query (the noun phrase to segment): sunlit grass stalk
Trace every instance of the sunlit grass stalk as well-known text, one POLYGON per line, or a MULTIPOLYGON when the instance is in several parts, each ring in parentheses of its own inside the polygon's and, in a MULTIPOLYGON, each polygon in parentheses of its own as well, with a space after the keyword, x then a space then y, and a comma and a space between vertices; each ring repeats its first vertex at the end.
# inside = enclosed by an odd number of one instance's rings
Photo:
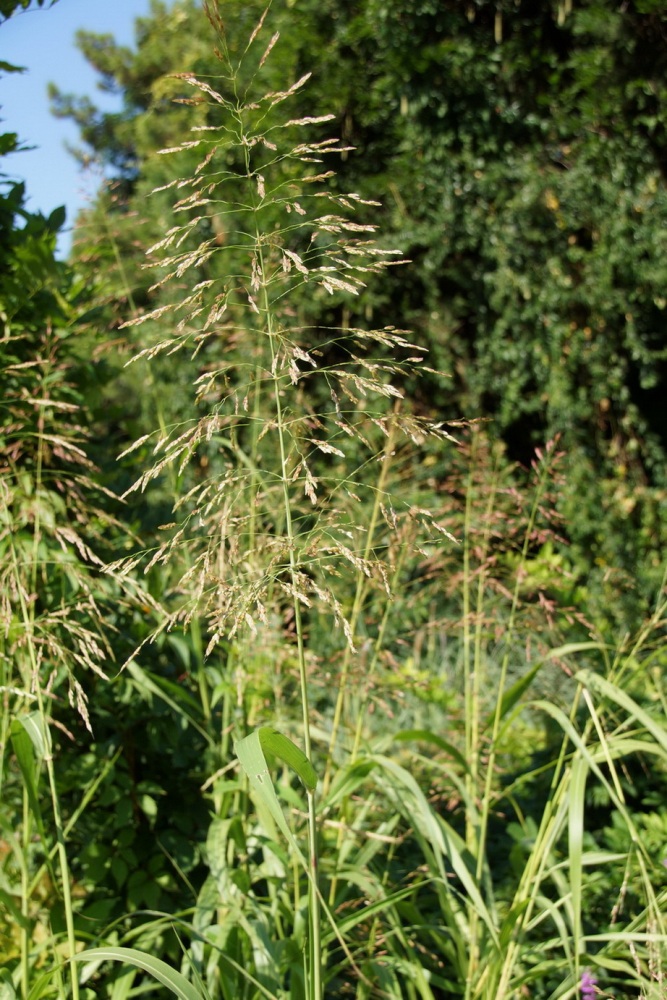
MULTIPOLYGON (((500 975, 498 976, 497 963, 490 963, 482 973, 477 986, 477 996, 493 1000, 506 997, 516 964, 520 957, 523 944, 523 931, 529 924, 543 888, 544 872, 553 859, 552 851, 563 824, 558 816, 568 789, 567 770, 572 749, 569 738, 564 735, 555 763, 548 797, 534 844, 522 871, 520 880, 514 895, 513 902, 523 905, 523 911, 518 914, 514 932, 501 959, 500 975)), ((569 721, 574 724, 579 706, 578 694, 572 702, 569 714, 569 721)))
MULTIPOLYGON (((76 954, 76 938, 74 924, 69 865, 50 739, 48 717, 45 704, 40 673, 40 662, 34 638, 35 626, 35 601, 26 602, 26 594, 21 582, 21 575, 18 556, 12 540, 10 548, 24 628, 27 638, 26 647, 30 669, 30 679, 33 685, 42 726, 45 751, 43 760, 46 770, 54 824, 60 873, 60 891, 62 892, 69 958, 76 954)), ((36 594, 39 566, 39 553, 42 530, 41 525, 41 510, 38 502, 35 507, 31 566, 29 572, 30 593, 36 594)), ((44 427, 44 413, 42 408, 39 414, 36 429, 37 442, 34 485, 35 495, 39 497, 43 483, 44 427)), ((72 1000, 79 1000, 79 982, 75 963, 70 963, 70 981, 72 1000)), ((24 788, 24 820, 26 790, 24 788)), ((24 948, 28 947, 28 941, 23 941, 24 948)))
MULTIPOLYGON (((372 654, 364 680, 354 732, 354 736, 350 753, 350 762, 354 763, 358 758, 360 753, 364 726, 371 691, 380 659, 381 652, 384 648, 386 633, 392 610, 391 597, 385 601, 383 614, 373 646, 372 654)), ((394 593, 399 585, 405 561, 407 557, 410 542, 407 538, 400 545, 394 568, 394 572, 390 582, 390 592, 394 593)))
POLYGON ((23 786, 22 793, 22 829, 21 833, 22 847, 19 861, 21 869, 21 914, 23 918, 20 934, 21 989, 24 1000, 28 997, 30 985, 30 968, 29 964, 30 944, 30 894, 28 864, 30 845, 32 837, 31 820, 31 813, 27 789, 23 786))
MULTIPOLYGON (((482 649, 484 622, 484 602, 487 574, 485 561, 488 551, 491 525, 496 496, 497 476, 493 472, 487 485, 488 493, 484 514, 482 535, 478 543, 481 550, 480 562, 477 572, 477 584, 473 610, 472 596, 474 577, 471 564, 471 553, 474 528, 472 521, 476 498, 474 475, 476 468, 478 435, 473 432, 473 445, 470 458, 470 468, 464 514, 463 535, 463 658, 464 682, 465 753, 468 766, 465 775, 466 802, 470 803, 479 801, 480 736, 481 704, 480 693, 482 689, 484 668, 482 649)), ((470 928, 470 946, 466 984, 466 998, 471 996, 480 959, 479 938, 480 917, 473 902, 468 902, 468 917, 470 928)), ((480 862, 483 858, 481 852, 481 828, 477 813, 468 808, 466 812, 465 833, 467 846, 477 860, 476 878, 479 883, 481 877, 480 862)))
MULTIPOLYGON (((50 743, 47 713, 40 678, 40 664, 36 652, 33 638, 34 620, 33 605, 29 609, 26 603, 23 588, 19 587, 20 603, 28 639, 26 646, 31 674, 33 678, 37 704, 42 725, 45 748, 43 763, 45 764, 56 839, 56 850, 60 872, 60 884, 59 889, 62 894, 69 956, 76 954, 76 938, 74 925, 69 866, 64 829, 50 743)), ((27 800, 27 789, 23 789, 24 855, 22 862, 22 886, 24 893, 22 908, 27 917, 31 890, 28 878, 27 855, 29 840, 25 842, 31 828, 31 815, 27 800)), ((29 968, 28 962, 30 942, 29 935, 22 933, 22 978, 25 989, 29 986, 28 978, 29 968)), ((79 1000, 79 984, 75 966, 73 962, 70 966, 70 983, 73 1000, 79 1000)), ((15 572, 19 572, 18 557, 12 544, 11 549, 15 572)))
MULTIPOLYGON (((259 484, 258 455, 258 442, 261 424, 262 402, 261 366, 257 364, 255 371, 251 440, 251 458, 252 462, 250 484, 250 496, 255 497, 259 484)), ((257 512, 256 505, 252 502, 248 526, 248 547, 251 554, 254 550, 256 542, 257 526, 257 512)))
MULTIPOLYGON (((463 571, 463 644, 465 733, 466 758, 468 765, 466 776, 466 788, 469 802, 478 795, 480 752, 481 691, 484 680, 483 648, 485 591, 487 580, 486 560, 489 550, 492 516, 495 504, 497 481, 494 473, 491 477, 483 517, 484 528, 479 539, 480 556, 474 605, 471 599, 473 588, 474 576, 471 564, 471 554, 475 527, 472 522, 475 494, 473 476, 476 460, 476 451, 473 446, 470 462, 471 468, 467 491, 464 518, 463 571)), ((466 842, 470 850, 477 851, 479 830, 475 829, 471 814, 466 815, 466 842)))
POLYGON ((498 741, 502 719, 503 696, 505 692, 516 615, 518 609, 523 566, 526 562, 541 501, 548 479, 551 464, 544 460, 541 464, 540 476, 536 485, 519 560, 515 573, 515 579, 510 608, 504 638, 505 647, 495 699, 495 703, 480 815, 480 837, 476 846, 477 856, 477 879, 481 880, 485 860, 486 842, 489 818, 492 805, 495 766, 498 747, 498 741))
MULTIPOLYGON (((303 623, 297 585, 297 567, 295 553, 295 538, 292 519, 283 415, 278 377, 274 376, 274 394, 280 450, 286 538, 288 542, 290 573, 293 595, 293 602, 303 726, 304 751, 308 759, 312 757, 310 710, 308 688, 307 666, 305 652, 303 623)), ((320 902, 318 887, 318 855, 315 792, 308 791, 308 837, 309 845, 308 860, 310 868, 309 877, 309 916, 310 930, 309 945, 310 963, 308 987, 311 1000, 318 1000, 322 995, 321 973, 320 902)), ((267 330, 270 340, 273 360, 275 356, 271 311, 266 296, 266 310, 267 330)))
POLYGON ((9 740, 9 732, 11 724, 11 713, 10 709, 11 699, 11 690, 13 686, 13 677, 10 665, 10 659, 8 655, 4 636, 0 636, 0 696, 2 700, 2 711, 0 717, 0 802, 2 799, 5 785, 7 758, 7 751, 9 740))
MULTIPOLYGON (((348 762, 353 765, 359 755, 367 706, 373 679, 384 640, 392 603, 392 596, 399 581, 406 549, 405 542, 400 549, 384 608, 384 612, 373 647, 373 653, 358 702, 358 709, 351 749, 348 762)), ((363 559, 365 564, 372 552, 377 525, 379 520, 381 503, 386 494, 391 466, 396 445, 396 423, 392 422, 386 439, 378 482, 374 492, 374 501, 367 529, 363 559)), ((345 647, 335 707, 322 795, 326 797, 333 770, 333 756, 342 719, 345 701, 349 696, 348 683, 352 649, 348 642, 345 647)), ((352 611, 349 619, 352 636, 356 635, 360 617, 368 591, 368 578, 358 570, 352 611)), ((349 802, 346 798, 338 809, 342 820, 337 833, 336 854, 340 852, 345 836, 345 825, 349 802)), ((328 905, 333 908, 339 880, 335 871, 329 884, 328 905)), ((394 407, 394 415, 398 414, 401 405, 398 401, 394 407)))
MULTIPOLYGON (((45 762, 52 808, 57 847, 57 851, 61 880, 60 888, 62 893, 69 955, 70 960, 75 954, 77 949, 74 922, 70 872, 67 851, 66 840, 51 749, 48 741, 45 762)), ((69 969, 72 1000, 79 1000, 79 982, 76 964, 70 961, 69 969)), ((44 723, 46 734, 46 718, 42 692, 38 683, 37 689, 39 709, 44 723)))
MULTIPOLYGON (((550 456, 553 448, 547 450, 547 458, 542 460, 517 566, 507 622, 504 627, 504 651, 495 693, 488 753, 483 775, 480 770, 482 747, 481 693, 485 680, 483 647, 487 577, 486 560, 489 554, 490 532, 496 499, 497 475, 492 473, 484 508, 482 533, 478 541, 480 551, 474 602, 472 598, 473 570, 471 563, 475 493, 473 474, 475 467, 475 442, 474 438, 464 517, 463 653, 464 671, 465 744, 468 767, 465 777, 466 798, 469 805, 466 811, 466 844, 475 860, 475 880, 477 885, 488 890, 489 905, 493 910, 493 891, 489 881, 486 851, 494 792, 496 761, 512 642, 519 603, 522 570, 526 562, 538 514, 551 469, 550 456), (480 802, 473 815, 471 805, 480 802)), ((493 975, 494 963, 490 963, 481 948, 480 935, 482 928, 481 917, 473 900, 467 902, 470 939, 465 994, 466 998, 487 996, 484 985, 493 975)), ((549 809, 543 819, 549 821, 549 809)))
MULTIPOLYGON (((298 592, 297 565, 295 552, 296 541, 293 523, 284 414, 280 394, 280 377, 276 370, 277 350, 273 311, 268 294, 268 283, 260 230, 258 226, 255 231, 255 243, 259 265, 266 333, 270 347, 274 405, 280 453, 281 485, 285 531, 289 554, 289 562, 296 640, 303 728, 304 751, 308 759, 312 758, 311 721, 303 622, 298 592)), ((308 943, 309 965, 306 971, 306 978, 309 1000, 319 1000, 322 996, 320 901, 318 878, 318 841, 315 791, 307 790, 308 812, 309 916, 309 939, 308 943)), ((247 143, 244 147, 247 174, 251 175, 247 143)))
MULTIPOLYGON (((203 715, 206 726, 211 722, 211 703, 204 663, 202 632, 200 620, 196 616, 191 623, 191 632, 196 660, 196 674, 203 715)), ((113 252, 122 287, 133 316, 138 316, 139 312, 123 261, 119 246, 113 229, 109 224, 107 216, 103 214, 103 229, 113 252)), ((169 437, 161 395, 157 388, 151 364, 144 363, 144 384, 149 390, 155 409, 156 420, 163 439, 169 437)), ((180 497, 179 477, 173 466, 169 464, 167 472, 174 502, 180 497)), ((186 571, 191 565, 186 549, 184 556, 186 571)))
MULTIPOLYGON (((374 490, 373 503, 367 529, 362 559, 365 565, 368 561, 374 545, 376 529, 380 516, 381 504, 385 498, 396 441, 395 423, 392 421, 385 444, 378 481, 374 490)), ((349 675, 352 656, 355 655, 351 645, 346 643, 343 653, 343 658, 338 682, 337 693, 329 742, 329 750, 323 782, 323 797, 327 794, 334 766, 333 760, 346 701, 349 697, 349 675)), ((352 608, 349 618, 351 637, 356 637, 361 613, 368 593, 369 583, 368 576, 357 570, 356 584, 352 608)), ((356 757, 358 744, 355 738, 352 762, 356 757)), ((401 405, 397 402, 394 407, 394 415, 398 414, 401 405)), ((357 731, 362 720, 360 714, 356 725, 357 731)))
MULTIPOLYGON (((356 763, 360 753, 368 704, 372 687, 384 642, 392 608, 391 600, 389 598, 385 603, 384 611, 373 646, 373 651, 364 680, 362 691, 358 700, 358 709, 352 744, 349 756, 349 765, 356 763)), ((394 592, 399 583, 409 543, 405 541, 401 544, 390 585, 390 591, 394 592)), ((344 842, 349 800, 347 796, 338 808, 342 821, 337 832, 336 851, 339 854, 344 842)), ((328 905, 333 908, 339 880, 335 871, 329 885, 328 905)))

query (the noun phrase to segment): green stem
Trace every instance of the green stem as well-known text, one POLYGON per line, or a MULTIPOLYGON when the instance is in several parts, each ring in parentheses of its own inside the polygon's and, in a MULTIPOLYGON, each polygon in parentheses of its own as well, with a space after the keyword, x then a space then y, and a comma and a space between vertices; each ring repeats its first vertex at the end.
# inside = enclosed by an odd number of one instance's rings
MULTIPOLYGON (((27 604, 23 587, 18 587, 21 610, 27 634, 27 648, 34 687, 42 725, 45 744, 44 762, 46 766, 57 844, 69 956, 73 957, 76 951, 76 942, 70 885, 70 877, 61 812, 50 745, 47 713, 45 708, 40 676, 40 664, 34 639, 35 600, 27 604)), ((33 533, 32 564, 30 572, 30 593, 37 594, 37 571, 41 534, 40 503, 36 503, 33 533)), ((37 498, 41 492, 43 469, 44 415, 43 408, 38 419, 36 464, 34 490, 37 498)), ((79 1000, 79 983, 75 963, 70 962, 70 977, 72 1000, 79 1000)), ((16 575, 19 580, 19 566, 16 552, 12 544, 12 556, 16 575)), ((48 386, 42 384, 43 395, 48 396, 48 386)))
MULTIPOLYGON (((484 679, 484 664, 482 654, 484 592, 486 583, 485 557, 488 551, 491 520, 496 494, 496 475, 492 476, 492 482, 484 512, 480 562, 475 601, 475 622, 472 630, 472 604, 471 597, 473 578, 471 563, 471 550, 473 529, 473 511, 475 499, 474 472, 477 460, 477 434, 473 436, 464 520, 463 638, 465 738, 467 769, 465 779, 467 809, 465 819, 466 845, 476 859, 476 879, 480 885, 483 867, 481 826, 476 808, 473 813, 473 804, 479 801, 479 787, 481 692, 484 679)), ((473 901, 468 902, 468 915, 470 938, 465 998, 469 1000, 476 982, 480 952, 478 936, 480 917, 473 901)))
MULTIPOLYGON (((26 645, 36 698, 43 730, 43 736, 46 748, 44 759, 46 767, 56 836, 57 850, 60 870, 61 890, 63 896, 68 947, 70 958, 76 953, 76 942, 70 886, 70 875, 65 843, 66 839, 63 827, 52 756, 50 748, 48 721, 39 674, 39 664, 34 639, 34 604, 28 607, 26 602, 24 589, 19 587, 19 599, 28 641, 26 645)), ((72 995, 73 1000, 79 1000, 79 985, 74 962, 69 965, 72 995)), ((15 572, 18 580, 19 564, 15 548, 12 544, 10 549, 15 572)), ((36 583, 36 567, 33 565, 33 576, 36 583)), ((25 897, 29 896, 28 886, 25 897)))
MULTIPOLYGON (((255 246, 258 262, 265 329, 270 349, 273 392, 279 448, 283 510, 285 521, 284 531, 289 551, 289 569, 295 626, 303 725, 304 751, 310 760, 312 753, 307 668, 301 607, 298 595, 298 566, 296 552, 296 541, 291 507, 290 486, 291 478, 288 474, 289 457, 287 447, 284 411, 280 393, 280 376, 277 370, 277 346, 278 334, 275 330, 273 312, 269 297, 267 273, 260 230, 256 222, 255 229, 255 246)), ((308 793, 308 830, 309 852, 308 858, 309 906, 309 966, 307 984, 309 1000, 321 1000, 322 990, 321 955, 322 955, 320 901, 318 881, 317 811, 315 793, 308 793)), ((246 174, 250 180, 252 176, 248 145, 244 143, 246 174)), ((253 210, 256 221, 258 209, 253 191, 253 210)))
POLYGON ((22 819, 21 886, 21 912, 23 919, 20 937, 21 965, 21 988, 23 999, 27 1000, 29 992, 29 903, 30 897, 28 867, 28 855, 31 839, 30 811, 27 790, 24 786, 22 798, 23 802, 22 819))
MULTIPOLYGON (((281 476, 285 521, 285 529, 289 550, 289 564, 293 598, 303 724, 304 751, 310 760, 312 753, 310 727, 310 713, 303 627, 300 601, 297 596, 298 588, 297 563, 295 551, 295 540, 289 490, 289 478, 287 472, 288 459, 285 440, 284 416, 280 396, 278 376, 274 374, 273 383, 280 452, 281 476)), ((322 995, 321 974, 320 902, 318 888, 317 827, 315 793, 308 793, 309 884, 310 944, 311 965, 308 986, 310 1000, 320 1000, 322 995)), ((271 346, 272 362, 276 356, 271 314, 268 302, 268 294, 264 285, 267 326, 271 346)), ((260 266, 264 274, 264 264, 260 249, 260 266)))
MULTIPOLYGON (((372 683, 380 657, 380 652, 384 647, 384 638, 390 615, 392 604, 389 598, 386 603, 383 616, 373 648, 373 654, 367 673, 363 691, 360 700, 352 749, 350 755, 350 764, 356 761, 360 750, 364 720, 372 683)), ((345 834, 345 827, 349 796, 345 796, 339 808, 339 813, 341 820, 338 830, 336 844, 337 855, 342 847, 345 834)), ((407 552, 407 541, 401 547, 390 585, 391 592, 394 593, 399 581, 404 559, 407 552)), ((335 871, 330 880, 328 899, 328 907, 333 908, 339 880, 335 871)))
MULTIPOLYGON (((349 644, 345 646, 329 743, 329 751, 323 783, 323 798, 327 794, 332 774, 333 764, 333 755, 337 741, 347 694, 350 664, 353 651, 349 644)), ((364 564, 368 561, 372 550, 375 533, 380 514, 381 499, 385 494, 388 477, 396 442, 395 427, 393 421, 385 445, 380 475, 374 497, 374 503, 367 531, 363 556, 364 564)), ((368 590, 368 579, 362 572, 358 571, 354 600, 350 620, 350 631, 354 641, 357 632, 359 620, 368 590)), ((397 400, 393 415, 397 415, 400 405, 397 400)), ((360 716, 357 721, 357 729, 360 721, 360 716)))
MULTIPOLYGON (((70 874, 67 854, 65 833, 61 814, 52 755, 49 747, 44 759, 46 766, 56 835, 57 849, 61 878, 61 888, 63 899, 69 955, 71 959, 76 954, 76 939, 70 881, 70 874)), ((79 1000, 79 984, 76 963, 70 962, 70 979, 72 994, 72 1000, 79 1000)), ((38 683, 37 694, 40 713, 45 729, 45 737, 48 736, 46 718, 41 689, 38 683)))
MULTIPOLYGON (((550 464, 545 462, 537 486, 524 537, 519 564, 517 568, 509 616, 505 636, 505 651, 502 659, 494 712, 479 821, 479 832, 475 843, 477 883, 481 888, 485 866, 485 854, 492 800, 493 783, 502 715, 503 697, 507 681, 510 653, 510 642, 513 635, 518 607, 522 568, 525 564, 550 464)), ((470 957, 474 959, 474 967, 470 968, 466 986, 466 1000, 473 996, 491 996, 489 992, 482 993, 483 985, 489 979, 491 966, 486 964, 478 980, 479 962, 479 949, 477 935, 479 920, 477 913, 472 910, 471 937, 473 944, 470 957)), ((501 978, 501 988, 496 992, 496 986, 492 985, 493 996, 500 1000, 507 985, 508 968, 513 968, 513 963, 505 961, 501 978)), ((548 829, 554 813, 548 806, 541 829, 548 829)), ((476 641, 475 648, 476 666, 481 658, 481 643, 476 641)), ((526 926, 526 917, 524 913, 519 920, 521 926, 526 926)), ((481 607, 478 602, 478 618, 481 618, 481 607)), ((546 864, 546 859, 541 858, 541 868, 546 864)), ((530 872, 534 880, 539 876, 534 872, 530 872)), ((530 861, 535 863, 536 859, 533 854, 530 861)), ((481 629, 481 624, 478 620, 477 629, 481 629)), ((481 592, 477 594, 480 601, 481 592)))
POLYGON ((522 570, 525 565, 532 536, 550 465, 545 461, 540 479, 536 487, 534 499, 524 537, 520 559, 516 572, 510 612, 506 631, 505 650, 501 664, 500 676, 497 691, 484 789, 480 822, 480 834, 477 859, 477 880, 481 880, 486 845, 487 829, 491 806, 493 780, 502 713, 502 706, 510 658, 510 643, 513 636, 515 621, 519 603, 519 596, 522 577, 522 570))
MULTIPOLYGON (((567 794, 567 782, 564 774, 570 743, 568 736, 564 736, 554 770, 549 794, 533 849, 523 870, 514 898, 514 903, 518 912, 517 925, 505 952, 499 980, 492 978, 485 994, 489 1000, 501 1000, 509 986, 514 968, 519 956, 523 940, 522 931, 530 922, 534 907, 540 895, 544 870, 552 861, 550 846, 553 842, 561 797, 567 794), (525 908, 519 909, 525 901, 525 908)), ((580 689, 573 701, 569 716, 570 722, 575 722, 579 704, 580 689)), ((483 975, 477 987, 484 986, 483 975)), ((481 988, 477 995, 482 997, 481 988)), ((490 967, 486 968, 487 975, 490 967)))

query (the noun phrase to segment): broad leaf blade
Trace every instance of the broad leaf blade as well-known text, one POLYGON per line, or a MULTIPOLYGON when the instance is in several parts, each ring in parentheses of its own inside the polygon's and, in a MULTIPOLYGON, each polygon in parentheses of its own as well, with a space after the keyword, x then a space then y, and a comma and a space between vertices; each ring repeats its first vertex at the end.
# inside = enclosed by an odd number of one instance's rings
POLYGON ((12 746, 20 769, 30 808, 36 820, 40 834, 44 839, 44 831, 38 792, 38 770, 36 764, 36 754, 42 758, 44 754, 44 740, 40 732, 40 725, 31 717, 37 713, 31 713, 27 715, 22 715, 12 721, 10 735, 12 746))
POLYGON ((234 747, 235 751, 252 787, 259 797, 261 802, 267 807, 272 817, 305 867, 308 872, 308 865, 285 819, 283 811, 279 802, 270 776, 261 738, 261 730, 256 730, 248 736, 236 743, 234 747))
POLYGON ((317 774, 307 755, 288 738, 272 727, 261 727, 258 731, 260 743, 262 748, 282 760, 292 768, 310 792, 314 791, 317 785, 317 774))

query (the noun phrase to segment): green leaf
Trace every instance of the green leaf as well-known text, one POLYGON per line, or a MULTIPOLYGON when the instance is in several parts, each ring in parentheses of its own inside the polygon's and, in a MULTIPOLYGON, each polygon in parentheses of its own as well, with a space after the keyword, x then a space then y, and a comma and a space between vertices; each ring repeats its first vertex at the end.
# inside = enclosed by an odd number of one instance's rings
POLYGON ((465 771, 469 770, 468 764, 463 756, 458 749, 438 735, 428 730, 420 729, 413 729, 409 730, 404 730, 396 734, 394 738, 399 741, 415 741, 431 743, 455 759, 465 771))
MULTIPOLYGON (((539 660, 502 695, 499 711, 498 718, 501 719, 514 707, 528 688, 543 665, 544 660, 539 660)), ((496 709, 488 715, 484 727, 485 731, 492 727, 496 714, 496 709)))
POLYGON ((201 993, 179 972, 160 959, 154 957, 135 949, 120 947, 101 947, 86 950, 73 956, 73 961, 99 962, 106 961, 116 961, 139 968, 153 976, 156 980, 169 989, 181 1000, 203 1000, 205 994, 201 993))
MULTIPOLYGON (((417 835, 428 843, 436 854, 448 859, 454 871, 460 880, 467 896, 487 928, 494 945, 498 948, 498 939, 496 923, 492 913, 487 906, 472 868, 473 860, 462 838, 451 825, 434 811, 412 774, 390 758, 377 754, 371 759, 378 764, 384 774, 392 780, 388 790, 403 814, 412 823, 417 835)), ((442 870, 437 867, 432 873, 435 878, 442 877, 442 870)))
MULTIPOLYGON (((20 910, 11 893, 0 887, 0 902, 17 925, 27 932, 31 931, 31 921, 23 915, 20 910)), ((2 1000, 2 993, 0 989, 0 1000, 2 1000)), ((1 974, 5 970, 0 970, 1 974)))
POLYGON ((584 817, 586 782, 589 768, 586 760, 577 755, 572 762, 569 796, 568 827, 569 877, 572 902, 572 930, 576 954, 583 952, 582 927, 582 884, 584 817))
POLYGON ((38 713, 34 712, 17 717, 12 721, 10 735, 13 749, 20 769, 30 808, 35 818, 41 836, 45 837, 38 793, 38 773, 36 763, 36 753, 38 757, 44 757, 45 742, 42 726, 42 720, 38 713))
POLYGON ((317 785, 317 775, 307 755, 289 739, 274 728, 269 726, 258 729, 259 738, 262 748, 282 760, 293 769, 309 791, 314 791, 317 785))
POLYGON ((275 791, 269 772, 260 735, 261 729, 255 731, 234 745, 235 751, 252 787, 257 794, 262 804, 267 807, 271 816, 308 872, 308 865, 286 821, 275 791))
POLYGON ((40 712, 35 711, 19 716, 17 720, 25 730, 29 737, 34 747, 38 758, 43 759, 51 750, 51 745, 50 734, 43 717, 40 712))
MULTIPOLYGON (((18 144, 18 137, 16 133, 10 132, 0 134, 0 156, 3 156, 9 153, 17 150, 18 144)), ((2 68, 2 63, 0 60, 0 71, 2 68)))
POLYGON ((581 670, 575 675, 575 679, 587 688, 604 696, 626 710, 631 718, 636 718, 654 738, 663 751, 667 752, 667 729, 654 719, 625 692, 605 678, 588 670, 581 670))
POLYGON ((59 993, 57 977, 57 969, 52 969, 33 980, 28 996, 28 1000, 42 1000, 46 997, 58 997, 59 993))
POLYGON ((66 210, 65 206, 59 206, 51 212, 48 218, 47 223, 48 228, 54 232, 58 232, 65 222, 66 218, 66 210))
POLYGON ((13 984, 11 974, 8 969, 0 969, 0 1000, 15 1000, 16 994, 13 984))

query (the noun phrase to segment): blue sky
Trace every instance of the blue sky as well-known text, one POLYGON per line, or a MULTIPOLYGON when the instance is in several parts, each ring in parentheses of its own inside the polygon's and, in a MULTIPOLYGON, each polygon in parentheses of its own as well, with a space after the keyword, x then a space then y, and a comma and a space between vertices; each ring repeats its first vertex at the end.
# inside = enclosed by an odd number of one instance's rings
MULTIPOLYGON (((0 161, 0 171, 14 179, 25 181, 29 209, 49 214, 56 207, 64 204, 67 209, 67 228, 73 222, 77 211, 91 195, 98 181, 92 176, 83 174, 74 158, 65 150, 65 143, 78 144, 78 131, 71 122, 54 118, 50 113, 47 86, 51 80, 64 92, 89 95, 95 103, 108 110, 116 106, 113 99, 97 90, 95 74, 75 47, 74 34, 80 28, 102 33, 111 33, 120 44, 133 45, 135 19, 148 13, 151 0, 58 0, 51 8, 36 8, 16 14, 0 26, 0 60, 25 67, 25 73, 0 74, 0 132, 16 132, 24 144, 37 147, 30 151, 12 154, 0 161)), ((66 231, 58 242, 63 255, 69 249, 70 237, 66 231)))

